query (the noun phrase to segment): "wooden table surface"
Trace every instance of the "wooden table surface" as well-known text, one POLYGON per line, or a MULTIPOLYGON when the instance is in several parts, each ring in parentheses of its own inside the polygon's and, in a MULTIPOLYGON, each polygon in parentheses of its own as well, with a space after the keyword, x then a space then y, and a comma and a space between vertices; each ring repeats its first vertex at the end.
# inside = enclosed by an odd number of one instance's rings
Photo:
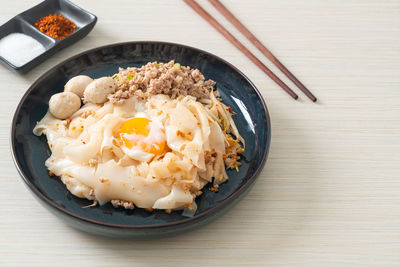
MULTIPOLYGON (((315 105, 299 92, 300 100, 296 102, 287 95, 233 46, 181 1, 73 0, 76 4, 98 15, 98 23, 87 37, 53 56, 26 75, 20 75, 0 66, 0 83, 2 94, 0 105, 0 266, 53 266, 274 266, 400 266, 400 1, 346 0, 229 1, 222 0, 275 54, 287 67, 315 93, 319 100, 315 105), (17 173, 10 154, 9 137, 12 116, 20 99, 27 89, 42 73, 68 57, 94 47, 117 41, 157 40, 181 43, 207 50, 227 60, 244 72, 256 85, 266 101, 272 119, 272 144, 267 163, 254 188, 236 207, 217 220, 197 230, 171 238, 148 241, 115 240, 79 232, 67 226, 41 206, 31 195, 17 173)), ((0 10, 0 24, 39 2, 35 0, 8 1, 0 10)), ((258 56, 260 55, 206 0, 199 1, 258 56)))

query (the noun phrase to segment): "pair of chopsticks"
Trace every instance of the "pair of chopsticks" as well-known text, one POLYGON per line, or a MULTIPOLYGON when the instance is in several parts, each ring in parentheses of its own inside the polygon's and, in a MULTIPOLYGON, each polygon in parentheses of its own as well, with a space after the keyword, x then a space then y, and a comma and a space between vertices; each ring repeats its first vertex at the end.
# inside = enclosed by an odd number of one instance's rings
MULTIPOLYGON (((255 64, 286 92, 295 99, 298 99, 298 95, 291 89, 278 77, 266 66, 237 39, 194 0, 182 0, 187 4, 210 24, 255 64)), ((230 22, 250 41, 276 66, 310 99, 314 102, 318 100, 281 62, 246 28, 219 0, 209 0, 210 3, 230 22)))

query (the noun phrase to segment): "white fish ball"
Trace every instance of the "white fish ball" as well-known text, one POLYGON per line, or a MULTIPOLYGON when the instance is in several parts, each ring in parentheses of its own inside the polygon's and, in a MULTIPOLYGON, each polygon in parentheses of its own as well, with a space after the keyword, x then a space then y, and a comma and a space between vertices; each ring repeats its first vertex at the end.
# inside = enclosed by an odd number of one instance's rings
POLYGON ((65 119, 69 117, 77 111, 78 111, 81 105, 81 99, 75 94, 71 92, 61 92, 63 93, 58 93, 53 95, 50 99, 49 104, 49 109, 51 114, 55 117, 59 119, 65 119))
POLYGON ((98 79, 97 79, 90 83, 86 88, 84 92, 84 101, 96 104, 102 104, 107 101, 107 96, 115 92, 116 86, 115 82, 114 81, 111 77, 103 77, 98 79))
POLYGON ((70 92, 74 93, 80 97, 81 99, 83 96, 84 90, 86 89, 87 85, 91 83, 93 80, 93 79, 85 75, 79 75, 72 78, 65 84, 65 88, 64 91, 66 92, 70 92))

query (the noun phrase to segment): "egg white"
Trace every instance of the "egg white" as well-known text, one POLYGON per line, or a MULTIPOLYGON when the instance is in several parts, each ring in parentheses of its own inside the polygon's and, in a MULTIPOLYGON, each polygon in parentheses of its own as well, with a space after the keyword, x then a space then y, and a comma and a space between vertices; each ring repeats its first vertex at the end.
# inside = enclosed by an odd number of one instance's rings
MULTIPOLYGON (((164 140, 166 139, 162 124, 156 119, 158 118, 154 118, 149 124, 150 130, 148 136, 144 137, 139 135, 138 136, 134 135, 128 135, 125 137, 129 139, 143 142, 149 145, 154 144, 156 145, 166 141, 164 140)), ((139 147, 135 147, 129 148, 124 145, 121 145, 121 148, 126 155, 135 160, 149 162, 152 158, 156 156, 155 154, 144 151, 139 147)), ((145 118, 149 119, 147 114, 141 112, 136 114, 134 118, 145 118)))

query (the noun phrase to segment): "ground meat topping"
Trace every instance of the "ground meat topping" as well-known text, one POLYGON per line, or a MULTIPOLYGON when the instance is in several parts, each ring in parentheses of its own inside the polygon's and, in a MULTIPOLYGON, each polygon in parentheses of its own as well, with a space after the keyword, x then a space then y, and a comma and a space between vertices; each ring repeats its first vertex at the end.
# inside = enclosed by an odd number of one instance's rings
POLYGON ((190 95, 200 99, 208 99, 211 89, 212 91, 215 84, 215 82, 211 80, 205 81, 204 77, 198 69, 193 69, 183 66, 173 61, 166 63, 151 62, 140 68, 133 67, 129 67, 125 69, 120 68, 118 74, 114 75, 114 79, 117 86, 116 92, 108 97, 111 103, 122 103, 133 95, 144 99, 153 95, 160 94, 164 94, 169 96, 174 99, 180 96, 190 95))
POLYGON ((94 189, 90 189, 89 194, 90 197, 93 197, 93 200, 95 198, 95 194, 94 189))
POLYGON ((96 167, 98 163, 99 162, 95 159, 90 159, 89 162, 88 161, 90 167, 96 167))
POLYGON ((115 207, 117 208, 118 207, 123 207, 123 208, 132 210, 135 207, 133 203, 131 202, 119 200, 111 200, 111 204, 115 207))

